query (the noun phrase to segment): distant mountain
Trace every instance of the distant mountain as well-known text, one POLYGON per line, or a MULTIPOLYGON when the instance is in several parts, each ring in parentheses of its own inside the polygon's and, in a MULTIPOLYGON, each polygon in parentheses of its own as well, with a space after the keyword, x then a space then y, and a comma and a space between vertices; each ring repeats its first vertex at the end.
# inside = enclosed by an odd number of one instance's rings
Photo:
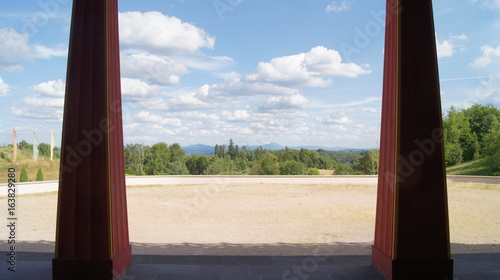
POLYGON ((184 147, 182 147, 183 149, 186 153, 186 155, 197 155, 195 154, 202 155, 214 155, 214 150, 215 150, 214 146, 205 145, 201 144, 197 144, 195 145, 191 145, 184 147))
MULTIPOLYGON (((187 155, 196 155, 194 154, 203 155, 213 155, 216 147, 202 144, 197 144, 195 145, 190 145, 183 148, 187 155)), ((288 148, 298 150, 302 149, 302 148, 310 150, 318 150, 320 149, 328 151, 357 151, 370 150, 368 149, 361 149, 342 147, 327 147, 308 145, 298 146, 288 147, 288 148)), ((273 151, 285 149, 286 147, 281 145, 277 143, 270 143, 263 145, 258 145, 246 146, 247 149, 254 150, 261 146, 266 150, 275 150, 273 151)))
POLYGON ((361 151, 372 150, 370 149, 362 149, 356 148, 338 147, 331 147, 313 146, 300 146, 298 147, 291 147, 294 149, 300 149, 302 148, 310 150, 317 150, 336 151, 341 151, 345 152, 352 151, 361 151))

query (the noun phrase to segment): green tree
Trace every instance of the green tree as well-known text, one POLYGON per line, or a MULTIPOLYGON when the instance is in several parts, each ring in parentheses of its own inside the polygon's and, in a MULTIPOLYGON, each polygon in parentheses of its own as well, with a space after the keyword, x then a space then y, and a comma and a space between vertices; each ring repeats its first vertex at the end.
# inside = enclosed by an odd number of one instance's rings
POLYGON ((299 152, 299 157, 300 161, 308 167, 310 167, 314 165, 314 164, 312 160, 309 155, 309 151, 306 149, 302 148, 299 152))
POLYGON ((225 157, 227 158, 214 158, 214 160, 212 160, 210 164, 204 172, 205 175, 235 175, 240 174, 237 167, 234 163, 234 161, 229 157, 225 157))
POLYGON ((185 152, 178 143, 173 143, 175 144, 171 144, 169 148, 170 150, 170 161, 172 162, 179 161, 183 161, 185 156, 185 152))
POLYGON ((23 182, 28 182, 29 180, 27 172, 26 167, 27 166, 23 165, 20 175, 20 180, 18 181, 23 182))
POLYGON ((215 153, 214 151, 215 156, 219 157, 220 158, 224 158, 226 156, 227 152, 226 146, 224 145, 215 145, 215 153))
POLYGON ((36 181, 44 181, 44 178, 43 173, 41 168, 39 168, 37 172, 36 179, 36 181))
POLYGON ((286 149, 279 150, 277 156, 278 156, 278 160, 279 162, 294 161, 299 161, 299 154, 297 150, 290 149, 287 147, 284 148, 286 149))
POLYGON ((253 152, 253 156, 254 154, 253 158, 255 161, 259 161, 264 153, 266 153, 266 151, 262 148, 264 147, 261 146, 257 147, 253 152))
POLYGON ((168 164, 170 160, 170 151, 166 143, 161 142, 151 146, 150 152, 146 159, 146 173, 149 175, 160 175, 167 174, 168 170, 168 164))
POLYGON ((204 170, 203 174, 206 175, 219 175, 223 173, 224 169, 223 159, 218 157, 217 157, 212 161, 211 161, 207 168, 204 170))
POLYGON ((260 161, 259 161, 261 168, 261 174, 259 175, 278 175, 280 172, 278 160, 277 156, 276 156, 270 152, 265 152, 261 157, 260 161))
POLYGON ((339 163, 334 171, 334 175, 344 175, 353 174, 354 172, 353 168, 348 164, 344 163, 339 163))
POLYGON ((379 154, 377 151, 371 150, 361 157, 356 160, 353 166, 353 169, 367 175, 374 175, 378 173, 378 166, 379 154))
POLYGON ((462 162, 463 154, 462 156, 463 151, 459 143, 457 142, 445 142, 444 149, 445 147, 445 158, 446 166, 452 166, 458 164, 462 162))
POLYGON ((483 154, 486 162, 490 168, 491 168, 495 171, 500 171, 500 127, 489 130, 491 131, 484 136, 484 150, 483 154))
POLYGON ((194 175, 202 175, 208 167, 210 164, 210 157, 209 157, 205 155, 193 155, 186 158, 186 166, 191 174, 194 175))
POLYGON ((307 167, 301 162, 296 161, 292 160, 291 160, 281 163, 279 170, 281 175, 305 175, 307 171, 307 167))
POLYGON ((235 147, 234 141, 230 138, 229 142, 228 151, 228 155, 234 160, 238 155, 238 149, 239 151, 237 144, 235 147))
POLYGON ((18 149, 21 150, 25 150, 32 151, 32 144, 27 143, 25 140, 22 140, 22 141, 18 143, 18 149))
POLYGON ((134 174, 140 175, 144 175, 146 172, 145 168, 146 160, 150 151, 150 147, 146 145, 140 144, 127 144, 124 150, 124 154, 125 164, 126 169, 132 170, 134 174))
POLYGON ((44 157, 50 159, 50 148, 51 148, 49 144, 45 143, 40 143, 38 146, 39 154, 44 157))
POLYGON ((190 173, 184 162, 181 160, 177 160, 168 163, 168 169, 167 174, 170 175, 186 175, 190 174, 190 173))
MULTIPOLYGON (((477 135, 471 129, 471 125, 469 121, 464 113, 459 111, 452 106, 443 121, 443 126, 444 140, 445 150, 451 151, 451 147, 460 149, 462 154, 462 161, 468 161, 473 159, 477 151, 475 150, 477 146, 476 143, 478 140, 477 135), (447 148, 446 146, 452 146, 447 148)), ((454 151, 455 155, 461 153, 458 151, 454 151)))
POLYGON ((318 167, 316 168, 329 170, 334 169, 337 164, 335 160, 330 157, 326 156, 321 156, 319 157, 319 161, 317 166, 318 167))
POLYGON ((484 106, 479 104, 475 104, 470 107, 461 111, 465 114, 463 115, 469 120, 471 132, 477 135, 477 139, 481 144, 486 134, 488 134, 493 127, 496 120, 500 120, 500 111, 491 104, 484 106))
POLYGON ((60 158, 60 152, 58 148, 56 147, 54 147, 53 152, 53 158, 56 159, 60 158))

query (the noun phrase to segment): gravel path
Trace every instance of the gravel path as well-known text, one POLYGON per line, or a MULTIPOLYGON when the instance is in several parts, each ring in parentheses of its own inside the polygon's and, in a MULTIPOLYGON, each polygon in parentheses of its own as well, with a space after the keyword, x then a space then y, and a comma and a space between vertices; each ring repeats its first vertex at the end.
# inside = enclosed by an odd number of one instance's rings
MULTIPOLYGON (((135 187, 128 187, 128 197, 130 240, 134 246, 134 253, 147 254, 188 254, 287 255, 311 255, 317 251, 323 254, 370 254, 374 228, 376 193, 376 184, 353 185, 339 184, 332 185, 320 184, 223 184, 196 185, 178 185, 135 187)), ((483 252, 500 252, 500 188, 496 185, 461 183, 449 183, 449 200, 452 253, 483 252)), ((18 214, 18 251, 54 251, 54 245, 57 193, 19 195, 17 208, 18 214)), ((6 251, 7 245, 4 240, 0 242, 0 251, 6 251)), ((0 207, 0 216, 7 217, 6 207, 0 207)), ((6 197, 0 197, 0 205, 7 205, 6 197)))

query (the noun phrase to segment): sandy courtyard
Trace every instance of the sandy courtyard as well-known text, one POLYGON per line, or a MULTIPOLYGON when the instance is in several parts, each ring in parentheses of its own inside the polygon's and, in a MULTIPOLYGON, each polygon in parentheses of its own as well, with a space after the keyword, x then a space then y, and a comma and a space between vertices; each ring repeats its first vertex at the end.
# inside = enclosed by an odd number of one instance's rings
MULTIPOLYGON (((332 255, 359 254, 370 254, 370 247, 373 242, 376 196, 376 185, 341 185, 245 184, 215 183, 207 185, 192 185, 128 187, 128 202, 130 237, 134 254, 151 254, 298 255, 310 255, 316 253, 332 255)), ((451 183, 448 188, 452 253, 500 252, 500 187, 495 185, 464 183, 451 183)), ((17 251, 36 251, 53 252, 54 245, 57 193, 18 196, 17 203, 18 226, 17 231, 17 251)), ((6 196, 0 198, 0 216, 7 217, 6 196)), ((0 241, 0 251, 7 251, 7 245, 3 237, 0 241)))

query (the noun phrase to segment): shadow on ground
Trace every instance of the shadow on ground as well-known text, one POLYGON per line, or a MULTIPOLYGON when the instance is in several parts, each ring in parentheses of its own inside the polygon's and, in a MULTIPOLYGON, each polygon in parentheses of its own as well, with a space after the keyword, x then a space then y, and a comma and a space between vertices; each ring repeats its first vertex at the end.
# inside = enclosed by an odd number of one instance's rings
MULTIPOLYGON (((172 244, 133 243, 133 263, 120 278, 120 280, 163 280, 167 279, 184 280, 272 280, 276 279, 287 280, 305 279, 314 280, 336 280, 353 279, 384 280, 371 266, 370 244, 360 243, 312 244, 196 244, 192 243, 172 244), (325 254, 324 251, 337 252, 333 254, 325 254)), ((54 243, 46 241, 38 242, 18 242, 16 249, 16 272, 8 272, 7 253, 8 244, 0 241, 0 264, 0 279, 32 279, 47 280, 51 279, 51 261, 54 256, 54 243)), ((500 244, 469 245, 465 244, 452 244, 455 267, 455 280, 487 280, 500 279, 500 244)))

